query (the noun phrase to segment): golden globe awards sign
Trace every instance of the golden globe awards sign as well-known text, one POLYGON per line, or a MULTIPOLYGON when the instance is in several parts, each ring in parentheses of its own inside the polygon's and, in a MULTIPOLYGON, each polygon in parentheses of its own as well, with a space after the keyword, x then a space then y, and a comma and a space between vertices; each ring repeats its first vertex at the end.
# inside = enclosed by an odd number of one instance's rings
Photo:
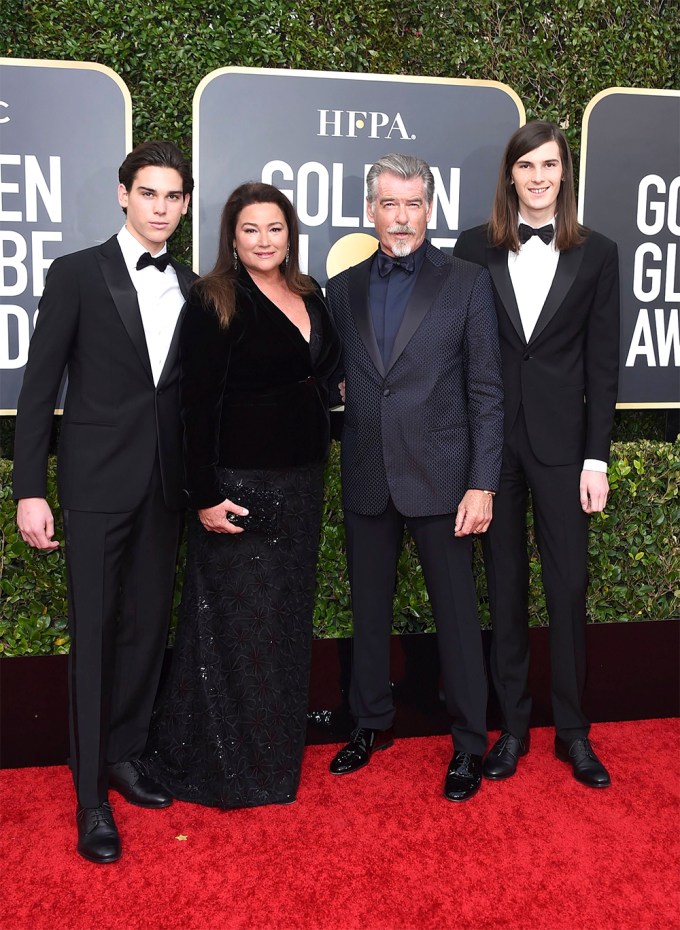
POLYGON ((329 276, 365 258, 378 246, 365 211, 365 177, 369 167, 381 156, 394 151, 415 155, 429 162, 435 178, 435 200, 429 234, 432 243, 450 251, 461 229, 484 222, 489 216, 502 151, 510 135, 524 122, 524 110, 518 97, 509 87, 495 82, 261 69, 225 68, 211 73, 199 84, 194 99, 194 173, 197 183, 194 211, 194 268, 204 274, 215 261, 221 210, 232 189, 246 180, 260 180, 277 186, 292 200, 301 224, 301 266, 324 286, 329 276))
POLYGON ((116 196, 118 167, 131 147, 131 105, 128 90, 116 73, 103 66, 85 63, 0 59, 0 414, 14 413, 46 272, 54 257, 102 242, 118 230, 124 220, 116 196))
POLYGON ((680 407, 680 92, 614 88, 602 92, 590 102, 584 117, 579 208, 583 223, 614 239, 619 245, 621 285, 621 339, 618 407, 680 407))

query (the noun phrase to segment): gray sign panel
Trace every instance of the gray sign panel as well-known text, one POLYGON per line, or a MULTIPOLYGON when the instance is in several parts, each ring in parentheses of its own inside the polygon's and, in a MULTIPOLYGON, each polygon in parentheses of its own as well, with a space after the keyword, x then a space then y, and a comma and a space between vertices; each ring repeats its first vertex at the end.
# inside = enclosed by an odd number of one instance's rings
POLYGON ((489 215, 501 154, 510 135, 524 122, 524 111, 518 96, 507 86, 494 82, 258 69, 224 68, 210 74, 198 86, 194 100, 194 170, 197 180, 194 214, 194 266, 203 274, 214 264, 221 210, 231 190, 246 180, 268 181, 287 193, 296 208, 301 226, 301 265, 323 286, 331 275, 368 255, 378 245, 365 214, 365 174, 372 163, 387 152, 404 152, 422 157, 432 166, 436 181, 436 200, 429 236, 436 246, 451 249, 461 229, 486 221, 489 215))
POLYGON ((47 269, 55 257, 102 242, 119 229, 124 219, 116 198, 117 169, 131 146, 131 105, 128 90, 115 72, 97 64, 0 59, 0 413, 15 413, 31 335, 47 269))
POLYGON ((680 407, 680 91, 664 91, 612 88, 592 99, 584 117, 579 212, 584 224, 614 239, 619 245, 622 304, 619 393, 619 407, 680 407))

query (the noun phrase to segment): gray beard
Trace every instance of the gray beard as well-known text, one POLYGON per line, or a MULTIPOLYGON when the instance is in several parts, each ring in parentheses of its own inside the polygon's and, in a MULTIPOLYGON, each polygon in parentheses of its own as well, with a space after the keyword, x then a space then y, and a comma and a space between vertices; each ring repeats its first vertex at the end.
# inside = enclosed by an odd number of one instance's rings
MULTIPOLYGON (((405 257, 411 254, 413 250, 413 241, 412 240, 398 241, 392 247, 392 251, 395 257, 405 257)), ((409 233, 414 237, 416 230, 408 224, 399 224, 395 223, 390 227, 388 227, 387 232, 392 234, 399 233, 409 233)))
POLYGON ((392 246, 392 250, 395 257, 405 257, 411 254, 412 250, 412 243, 409 241, 399 241, 392 246))

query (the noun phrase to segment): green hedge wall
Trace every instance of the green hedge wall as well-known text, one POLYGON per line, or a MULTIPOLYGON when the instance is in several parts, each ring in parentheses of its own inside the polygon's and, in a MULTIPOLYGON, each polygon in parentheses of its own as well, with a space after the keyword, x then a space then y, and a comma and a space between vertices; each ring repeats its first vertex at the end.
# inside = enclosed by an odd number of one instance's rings
MULTIPOLYGON (((0 10, 0 55, 7 57, 93 61, 111 67, 124 78, 133 98, 134 141, 156 137, 168 138, 190 153, 193 89, 209 71, 226 66, 291 68, 499 80, 513 87, 523 101, 528 118, 548 118, 563 125, 578 161, 581 122, 588 101, 609 85, 677 89, 680 42, 676 0, 561 0, 525 0, 520 4, 502 4, 495 0, 406 0, 400 4, 382 0, 155 0, 3 0, 0 10)), ((590 617, 594 621, 665 618, 678 613, 678 582, 672 522, 678 523, 678 447, 652 441, 616 444, 610 478, 614 490, 608 513, 592 520, 590 617)), ((28 552, 16 532, 9 486, 10 462, 0 460, 0 655, 49 654, 68 651, 63 555, 28 552)), ((330 464, 315 625, 318 636, 342 636, 351 631, 337 475, 336 449, 330 464)), ((431 626, 418 563, 408 542, 403 554, 395 610, 396 631, 425 630, 431 626)), ((662 413, 619 412, 619 438, 663 436, 662 413)), ((532 624, 546 620, 535 558, 532 564, 532 624)), ((176 253, 191 260, 191 225, 185 222, 174 241, 176 253)), ((0 437, 1 454, 11 454, 13 423, 2 417, 0 437)), ((478 572, 482 623, 488 623, 482 570, 478 572)))
MULTIPOLYGON (((605 622, 666 619, 680 614, 680 580, 677 531, 680 524, 680 450, 673 444, 646 441, 614 444, 610 469, 611 497, 606 513, 591 518, 590 561, 591 584, 587 608, 591 622, 605 622)), ((19 537, 15 523, 15 508, 11 496, 11 463, 0 459, 0 586, 3 596, 0 605, 0 656, 61 654, 69 651, 63 552, 41 554, 29 549, 19 537)), ((315 636, 329 638, 351 635, 351 614, 344 550, 337 447, 334 443, 327 471, 326 496, 318 574, 315 636)), ((434 629, 420 567, 411 539, 407 539, 400 561, 395 606, 394 632, 422 632, 434 629)), ((530 608, 530 624, 535 626, 547 623, 540 578, 540 565, 532 542, 530 608)), ((484 626, 489 624, 484 575, 478 550, 475 557, 481 619, 484 626)), ((50 500, 54 499, 54 461, 50 462, 50 500)))
MULTIPOLYGON (((498 80, 511 86, 523 101, 528 118, 546 118, 562 124, 578 159, 581 123, 585 107, 594 95, 609 86, 677 88, 680 47, 676 0, 527 0, 514 4, 490 0, 404 0, 399 4, 382 0, 154 0, 3 0, 0 17, 0 56, 91 61, 111 67, 124 79, 132 95, 135 142, 154 137, 168 138, 191 152, 192 96, 199 81, 214 69, 229 66, 288 68, 498 80)), ((187 258, 190 254, 190 224, 185 223, 179 240, 187 258)))

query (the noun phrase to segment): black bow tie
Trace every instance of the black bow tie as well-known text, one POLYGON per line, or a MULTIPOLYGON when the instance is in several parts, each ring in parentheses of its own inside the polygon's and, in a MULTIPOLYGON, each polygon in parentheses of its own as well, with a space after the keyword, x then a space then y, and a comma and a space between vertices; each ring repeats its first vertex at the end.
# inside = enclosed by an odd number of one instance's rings
POLYGON ((155 257, 148 252, 144 252, 140 257, 135 268, 139 270, 151 265, 155 266, 159 271, 164 272, 171 260, 170 256, 167 252, 155 257))
POLYGON ((398 267, 407 273, 412 273, 415 268, 415 259, 413 253, 403 257, 392 257, 379 250, 377 253, 378 271, 381 277, 388 276, 394 267, 398 267))
POLYGON ((554 237, 554 228, 553 224, 548 224, 539 228, 535 228, 523 223, 519 223, 519 237, 522 244, 526 243, 533 235, 538 236, 545 244, 549 244, 554 237))

